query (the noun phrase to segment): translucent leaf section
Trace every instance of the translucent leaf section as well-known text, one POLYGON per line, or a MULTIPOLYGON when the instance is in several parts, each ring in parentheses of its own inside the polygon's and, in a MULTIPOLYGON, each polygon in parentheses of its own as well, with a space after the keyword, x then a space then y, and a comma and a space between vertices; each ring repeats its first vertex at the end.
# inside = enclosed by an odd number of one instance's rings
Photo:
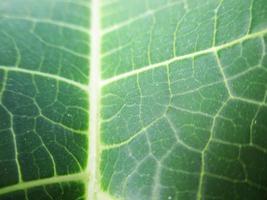
POLYGON ((196 0, 156 1, 106 1, 102 4, 102 12, 109 13, 103 17, 102 68, 103 84, 101 106, 101 146, 102 150, 100 168, 102 189, 116 198, 129 200, 144 199, 159 200, 170 199, 267 199, 267 145, 266 141, 267 127, 267 63, 266 57, 267 35, 267 4, 264 0, 248 1, 218 0, 200 1, 196 0))
POLYGON ((89 37, 90 6, 88 1, 34 0, 3 0, 0 4, 0 109, 0 199, 71 199, 86 199, 86 182, 88 178, 85 172, 88 158, 88 135, 89 107, 88 103, 89 51, 90 42, 89 37))

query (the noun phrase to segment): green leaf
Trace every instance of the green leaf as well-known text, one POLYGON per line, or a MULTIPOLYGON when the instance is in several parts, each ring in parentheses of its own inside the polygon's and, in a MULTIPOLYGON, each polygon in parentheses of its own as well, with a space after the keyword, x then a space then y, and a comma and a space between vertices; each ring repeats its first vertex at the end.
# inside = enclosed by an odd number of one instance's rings
POLYGON ((1 0, 0 5, 0 189, 0 200, 34 200, 38 199, 73 200, 162 200, 263 199, 267 198, 267 7, 266 0, 71 0, 1 0))

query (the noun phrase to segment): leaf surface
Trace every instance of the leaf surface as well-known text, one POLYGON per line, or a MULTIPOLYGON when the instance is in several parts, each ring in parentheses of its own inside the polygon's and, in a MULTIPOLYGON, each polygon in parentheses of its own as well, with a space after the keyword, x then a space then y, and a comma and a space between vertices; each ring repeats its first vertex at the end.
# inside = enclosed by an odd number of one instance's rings
POLYGON ((0 4, 0 200, 65 199, 73 200, 90 199, 101 200, 116 199, 120 200, 225 199, 267 199, 267 46, 267 5, 265 0, 145 0, 104 0, 100 1, 96 0, 2 0, 0 4))

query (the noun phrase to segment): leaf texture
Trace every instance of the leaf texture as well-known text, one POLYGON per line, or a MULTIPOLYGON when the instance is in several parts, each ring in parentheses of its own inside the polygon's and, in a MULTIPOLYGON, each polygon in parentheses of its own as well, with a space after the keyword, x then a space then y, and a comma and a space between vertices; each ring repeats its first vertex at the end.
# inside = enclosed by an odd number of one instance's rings
POLYGON ((259 199, 267 199, 267 29, 267 0, 99 0, 1 0, 0 6, 0 200, 33 200, 37 199, 96 200, 168 200, 259 199))

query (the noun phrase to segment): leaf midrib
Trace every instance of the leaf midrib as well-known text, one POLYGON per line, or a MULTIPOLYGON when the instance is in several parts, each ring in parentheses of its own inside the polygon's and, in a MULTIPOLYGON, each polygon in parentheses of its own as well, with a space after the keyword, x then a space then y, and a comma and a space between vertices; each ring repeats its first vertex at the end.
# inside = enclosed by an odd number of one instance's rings
POLYGON ((101 85, 100 64, 101 56, 100 58, 101 50, 101 31, 100 18, 101 20, 100 13, 100 0, 92 0, 91 9, 92 14, 90 18, 91 22, 90 54, 89 57, 91 62, 90 65, 90 78, 88 90, 89 96, 88 102, 89 108, 89 131, 88 136, 89 142, 88 140, 89 147, 88 152, 87 167, 86 171, 90 174, 90 180, 88 184, 87 193, 86 197, 91 200, 96 199, 96 195, 99 190, 98 180, 99 176, 99 162, 98 148, 100 143, 99 139, 100 121, 99 123, 100 115, 100 101, 101 85))

